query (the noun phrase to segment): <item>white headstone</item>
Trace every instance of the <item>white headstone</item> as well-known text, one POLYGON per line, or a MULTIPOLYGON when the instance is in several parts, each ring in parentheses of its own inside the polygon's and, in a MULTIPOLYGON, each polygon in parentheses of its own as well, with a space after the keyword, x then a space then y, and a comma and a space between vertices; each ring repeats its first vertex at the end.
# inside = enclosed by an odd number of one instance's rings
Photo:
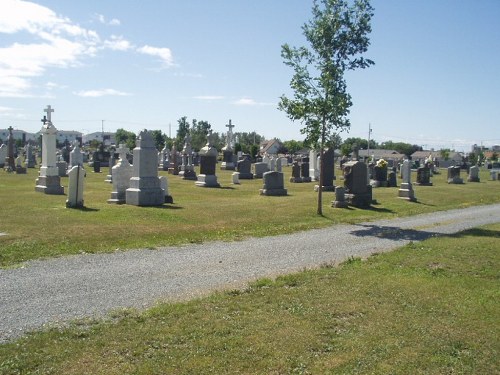
POLYGON ((79 165, 71 168, 68 174, 69 179, 68 186, 68 198, 66 202, 66 207, 71 208, 76 208, 83 207, 84 203, 83 196, 84 184, 85 172, 83 168, 79 165))

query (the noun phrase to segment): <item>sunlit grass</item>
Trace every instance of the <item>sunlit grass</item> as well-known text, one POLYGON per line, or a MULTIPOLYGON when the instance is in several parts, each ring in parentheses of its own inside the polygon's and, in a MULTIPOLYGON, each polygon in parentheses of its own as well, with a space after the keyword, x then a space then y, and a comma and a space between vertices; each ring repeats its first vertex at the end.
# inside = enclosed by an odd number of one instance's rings
POLYGON ((275 280, 261 279, 240 290, 231 290, 184 303, 161 304, 144 312, 129 310, 115 311, 104 321, 89 319, 74 322, 68 329, 53 329, 35 333, 11 343, 0 345, 0 374, 127 374, 207 374, 295 374, 495 374, 500 366, 499 279, 500 259, 499 255, 500 223, 454 235, 430 239, 419 243, 412 243, 395 251, 373 256, 364 261, 353 257, 339 267, 328 267, 279 277, 275 280))
MULTIPOLYGON (((314 183, 296 184, 284 183, 290 195, 283 197, 268 197, 258 195, 263 180, 241 180, 241 185, 232 185, 231 180, 231 171, 217 171, 221 189, 204 188, 196 187, 193 181, 186 181, 177 176, 168 175, 170 192, 175 204, 158 207, 139 207, 127 205, 111 205, 106 202, 110 197, 112 186, 104 181, 107 171, 96 175, 88 168, 85 184, 84 200, 86 209, 78 210, 65 208, 66 196, 52 196, 34 192, 37 169, 28 169, 28 175, 10 174, 0 171, 0 200, 1 204, 0 231, 8 234, 0 237, 0 266, 7 266, 32 259, 69 254, 102 252, 145 247, 154 247, 215 240, 236 240, 252 236, 265 236, 323 227, 338 223, 349 223, 402 216, 473 205, 500 202, 500 182, 488 180, 489 176, 485 170, 481 175, 482 183, 469 183, 462 185, 448 185, 445 181, 445 173, 433 178, 434 186, 414 186, 418 203, 410 203, 397 198, 397 188, 374 188, 374 197, 377 203, 369 210, 351 208, 346 210, 330 208, 334 195, 330 192, 324 192, 323 216, 316 215, 316 194, 313 190, 314 183)), ((290 167, 285 170, 285 181, 290 177, 290 167)), ((62 183, 67 190, 68 178, 62 178, 62 183)))

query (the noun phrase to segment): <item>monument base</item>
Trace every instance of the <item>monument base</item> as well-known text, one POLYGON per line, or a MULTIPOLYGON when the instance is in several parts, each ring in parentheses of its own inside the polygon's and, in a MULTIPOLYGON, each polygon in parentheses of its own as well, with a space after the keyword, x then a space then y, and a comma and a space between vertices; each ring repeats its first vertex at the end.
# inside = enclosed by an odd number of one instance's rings
POLYGON ((126 190, 126 204, 140 206, 159 206, 165 203, 165 198, 163 190, 160 188, 139 189, 135 188, 130 188, 126 190))
POLYGON ((416 199, 414 195, 414 191, 411 183, 402 183, 400 188, 398 191, 398 197, 409 201, 416 201, 416 199))
POLYGON ((117 192, 112 192, 111 194, 111 198, 107 200, 107 203, 114 204, 125 204, 126 202, 126 196, 125 192, 121 193, 117 192))
POLYGON ((371 206, 372 202, 372 195, 371 190, 369 193, 359 194, 347 194, 345 195, 346 199, 346 202, 350 205, 359 208, 366 208, 371 206))
POLYGON ((259 189, 260 195, 273 196, 286 196, 287 194, 287 189, 259 189))
POLYGON ((64 187, 61 185, 59 176, 39 176, 36 180, 35 192, 40 192, 51 195, 64 195, 64 187))
POLYGON ((193 170, 182 170, 179 172, 179 176, 180 176, 185 180, 197 180, 197 176, 195 171, 193 170))
POLYGON ((468 177, 467 182, 480 182, 480 178, 478 177, 468 177))
MULTIPOLYGON (((325 192, 331 192, 335 191, 335 185, 330 185, 328 186, 322 186, 322 191, 325 192)), ((319 191, 319 185, 315 185, 314 187, 314 191, 317 192, 319 191)))
POLYGON ((459 177, 453 177, 455 178, 451 178, 447 180, 448 184, 463 184, 463 179, 459 177))
POLYGON ((223 170, 235 170, 235 166, 233 162, 228 162, 222 161, 220 169, 223 170))
POLYGON ((220 187, 220 185, 217 181, 217 176, 215 175, 210 175, 200 174, 199 176, 198 174, 197 182, 195 182, 195 185, 201 187, 216 187, 216 188, 220 187))
POLYGON ((25 174, 27 173, 27 169, 24 167, 17 166, 16 169, 16 174, 25 174))
POLYGON ((253 179, 254 177, 253 173, 245 173, 239 172, 239 177, 240 181, 242 179, 253 179))

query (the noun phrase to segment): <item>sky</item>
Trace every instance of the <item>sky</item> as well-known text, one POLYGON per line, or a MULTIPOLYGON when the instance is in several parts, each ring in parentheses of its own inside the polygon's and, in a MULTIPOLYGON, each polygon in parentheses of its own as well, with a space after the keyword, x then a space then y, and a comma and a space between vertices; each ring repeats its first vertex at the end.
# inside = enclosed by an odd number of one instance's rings
MULTIPOLYGON (((29 132, 39 132, 45 107, 50 104, 55 110, 51 117, 58 130, 72 130, 88 133, 99 131, 113 132, 120 127, 136 133, 144 129, 161 130, 168 135, 175 136, 180 117, 209 121, 214 131, 225 132, 230 118, 235 126, 233 132, 256 132, 268 138, 303 140, 300 122, 293 122, 277 108, 280 95, 293 96, 289 85, 293 71, 284 64, 280 54, 282 45, 308 46, 302 34, 302 25, 310 19, 312 2, 307 0, 143 0, 89 0, 85 1, 45 0, 32 1, 0 0, 0 128, 12 127, 29 132)), ((368 129, 372 129, 370 137, 378 142, 391 141, 416 144, 428 149, 448 148, 468 152, 473 144, 489 147, 500 142, 500 0, 372 0, 371 5, 375 8, 369 49, 364 56, 374 60, 375 66, 347 73, 347 89, 354 101, 349 115, 351 131, 341 133, 341 138, 354 137, 368 138, 368 129)))

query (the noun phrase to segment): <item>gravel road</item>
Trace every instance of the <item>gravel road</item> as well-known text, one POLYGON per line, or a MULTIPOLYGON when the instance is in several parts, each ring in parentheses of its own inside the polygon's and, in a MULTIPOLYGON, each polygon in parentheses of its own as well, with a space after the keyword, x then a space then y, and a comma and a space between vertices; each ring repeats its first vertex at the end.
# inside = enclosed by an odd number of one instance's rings
POLYGON ((419 241, 430 237, 453 233, 481 225, 500 222, 500 204, 495 204, 414 216, 403 218, 350 225, 338 225, 322 229, 264 238, 253 238, 237 242, 215 242, 177 247, 170 247, 153 250, 137 250, 107 254, 94 254, 71 256, 41 261, 30 261, 22 269, 0 269, 0 342, 5 342, 28 331, 38 329, 48 324, 59 324, 72 319, 93 316, 102 317, 112 310, 126 307, 145 308, 158 302, 193 298, 216 290, 241 287, 252 280, 343 261, 351 256, 366 257, 373 253, 388 251, 413 241, 419 241))

